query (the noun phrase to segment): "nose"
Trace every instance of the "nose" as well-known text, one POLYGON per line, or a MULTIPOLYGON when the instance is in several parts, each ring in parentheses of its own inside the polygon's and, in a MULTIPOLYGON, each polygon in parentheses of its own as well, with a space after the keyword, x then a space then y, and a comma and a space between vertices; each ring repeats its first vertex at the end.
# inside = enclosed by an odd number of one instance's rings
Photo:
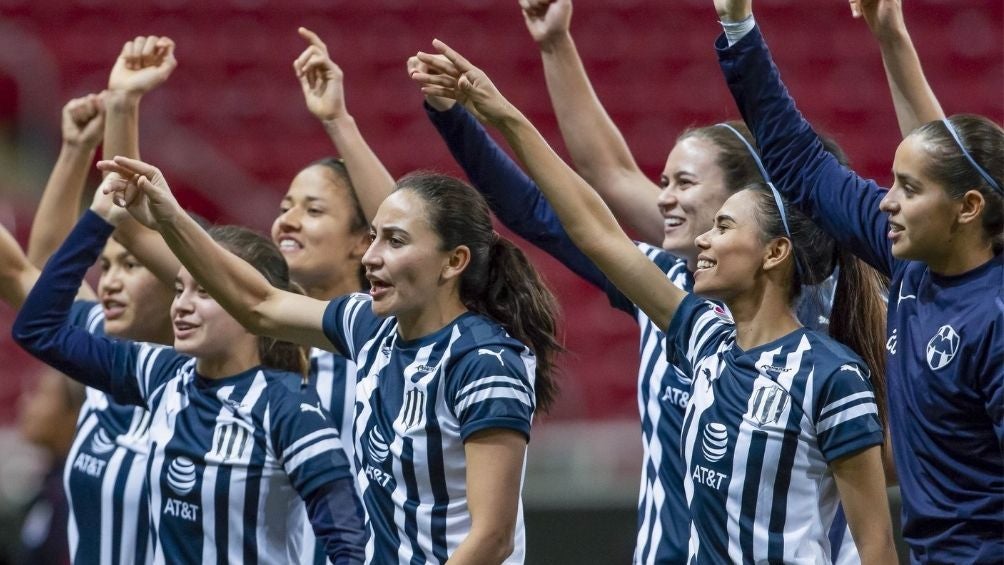
POLYGON ((122 282, 120 276, 120 269, 112 265, 99 279, 98 286, 98 290, 99 294, 106 292, 119 292, 122 288, 122 282))
POLYGON ((711 231, 711 229, 695 237, 695 246, 701 250, 705 250, 710 248, 710 243, 708 235, 711 231))
POLYGON ((300 223, 301 215, 298 207, 294 206, 281 213, 278 219, 280 230, 285 231, 294 231, 300 229, 300 223))
POLYGON ((192 312, 194 308, 191 299, 190 291, 186 289, 176 295, 172 304, 172 309, 174 314, 181 313, 188 313, 192 312))
POLYGON ((661 209, 671 209, 678 204, 678 200, 673 189, 669 185, 660 191, 657 202, 661 209))
POLYGON ((896 189, 894 187, 888 190, 881 200, 878 208, 883 212, 891 214, 898 212, 899 208, 899 204, 894 194, 896 189))
POLYGON ((377 246, 377 241, 374 240, 363 255, 361 261, 363 266, 368 270, 372 270, 379 267, 382 263, 377 246))

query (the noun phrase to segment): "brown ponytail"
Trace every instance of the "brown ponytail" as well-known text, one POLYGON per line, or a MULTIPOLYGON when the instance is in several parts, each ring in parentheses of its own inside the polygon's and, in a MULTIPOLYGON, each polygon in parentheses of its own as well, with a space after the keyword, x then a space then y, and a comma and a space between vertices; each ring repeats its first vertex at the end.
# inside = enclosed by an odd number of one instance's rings
POLYGON ((534 387, 537 409, 545 413, 557 395, 554 358, 561 349, 556 337, 557 302, 537 272, 520 249, 494 231, 487 203, 482 195, 462 181, 445 175, 426 173, 413 173, 398 181, 397 189, 412 191, 424 201, 429 223, 440 237, 442 250, 450 250, 462 245, 470 249, 470 262, 461 276, 459 288, 460 298, 470 310, 486 315, 501 324, 510 335, 527 346, 536 355, 537 367, 534 387))
MULTIPOLYGON (((284 258, 274 243, 264 236, 244 227, 231 225, 213 227, 207 231, 215 241, 257 269, 276 288, 302 294, 302 290, 290 281, 288 267, 284 258)), ((299 345, 262 336, 258 336, 258 350, 261 362, 265 366, 300 374, 306 382, 309 366, 306 349, 299 345)))

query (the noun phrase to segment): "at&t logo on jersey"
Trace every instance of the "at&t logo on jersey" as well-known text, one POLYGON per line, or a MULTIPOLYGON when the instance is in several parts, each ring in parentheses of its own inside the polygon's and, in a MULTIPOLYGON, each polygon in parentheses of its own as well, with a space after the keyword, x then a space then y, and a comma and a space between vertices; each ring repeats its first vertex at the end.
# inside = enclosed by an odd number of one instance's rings
POLYGON ((107 462, 86 453, 79 452, 73 464, 73 469, 82 472, 87 475, 92 477, 99 478, 102 476, 104 468, 107 462))
MULTIPOLYGON (((388 458, 390 451, 389 445, 375 425, 369 432, 368 437, 367 454, 372 461, 377 464, 381 464, 388 458)), ((364 466, 364 473, 369 479, 385 488, 393 489, 393 476, 390 474, 368 462, 364 466)))
POLYGON ((935 336, 927 343, 926 354, 927 362, 932 370, 938 370, 948 365, 954 358, 957 352, 960 342, 960 338, 956 331, 949 325, 944 325, 939 330, 935 336))
POLYGON ((111 452, 116 448, 116 444, 111 439, 103 428, 101 428, 92 436, 91 445, 91 451, 97 455, 103 455, 111 452))
MULTIPOLYGON (((725 425, 717 422, 710 422, 705 425, 702 436, 702 451, 706 460, 711 463, 720 461, 728 451, 728 431, 725 425)), ((726 474, 695 463, 691 476, 695 483, 707 486, 716 489, 720 489, 724 480, 727 476, 726 474)))
MULTIPOLYGON (((185 496, 193 490, 197 482, 197 476, 194 463, 188 458, 179 456, 172 461, 168 468, 167 477, 167 483, 171 490, 180 496, 185 496)), ((199 505, 171 498, 166 496, 163 511, 165 515, 176 517, 189 521, 198 521, 199 505)))
POLYGON ((676 406, 680 408, 686 408, 690 395, 689 391, 678 388, 671 385, 666 385, 661 400, 672 406, 676 406))

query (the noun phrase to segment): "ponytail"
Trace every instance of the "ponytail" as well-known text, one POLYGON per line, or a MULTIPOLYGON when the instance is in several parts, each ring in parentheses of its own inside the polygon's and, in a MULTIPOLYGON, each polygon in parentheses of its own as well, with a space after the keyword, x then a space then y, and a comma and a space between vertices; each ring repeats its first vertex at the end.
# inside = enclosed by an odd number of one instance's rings
POLYGON ((547 411, 556 397, 558 388, 555 377, 554 357, 562 348, 556 338, 557 329, 556 322, 558 308, 556 300, 522 250, 506 239, 499 237, 496 232, 489 253, 487 279, 479 292, 468 298, 467 305, 470 309, 483 314, 499 322, 511 336, 527 345, 535 354, 537 363, 535 389, 537 406, 543 412, 547 411))
POLYGON ((880 419, 885 428, 887 422, 886 405, 886 353, 884 349, 886 338, 886 303, 883 297, 887 282, 884 276, 847 251, 840 248, 838 253, 839 273, 830 316, 829 333, 833 338, 848 346, 863 359, 870 372, 880 419))

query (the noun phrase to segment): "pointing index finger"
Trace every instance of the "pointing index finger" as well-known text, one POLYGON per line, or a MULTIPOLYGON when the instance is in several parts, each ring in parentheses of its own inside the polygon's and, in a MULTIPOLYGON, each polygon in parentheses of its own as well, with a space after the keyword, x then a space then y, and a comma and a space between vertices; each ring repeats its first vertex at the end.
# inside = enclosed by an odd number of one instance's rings
POLYGON ((451 61, 461 73, 472 70, 475 68, 470 62, 456 51, 440 40, 434 39, 432 45, 451 61))
POLYGON ((299 35, 313 45, 316 46, 326 52, 327 48, 325 44, 316 33, 304 27, 299 27, 298 30, 299 35))

